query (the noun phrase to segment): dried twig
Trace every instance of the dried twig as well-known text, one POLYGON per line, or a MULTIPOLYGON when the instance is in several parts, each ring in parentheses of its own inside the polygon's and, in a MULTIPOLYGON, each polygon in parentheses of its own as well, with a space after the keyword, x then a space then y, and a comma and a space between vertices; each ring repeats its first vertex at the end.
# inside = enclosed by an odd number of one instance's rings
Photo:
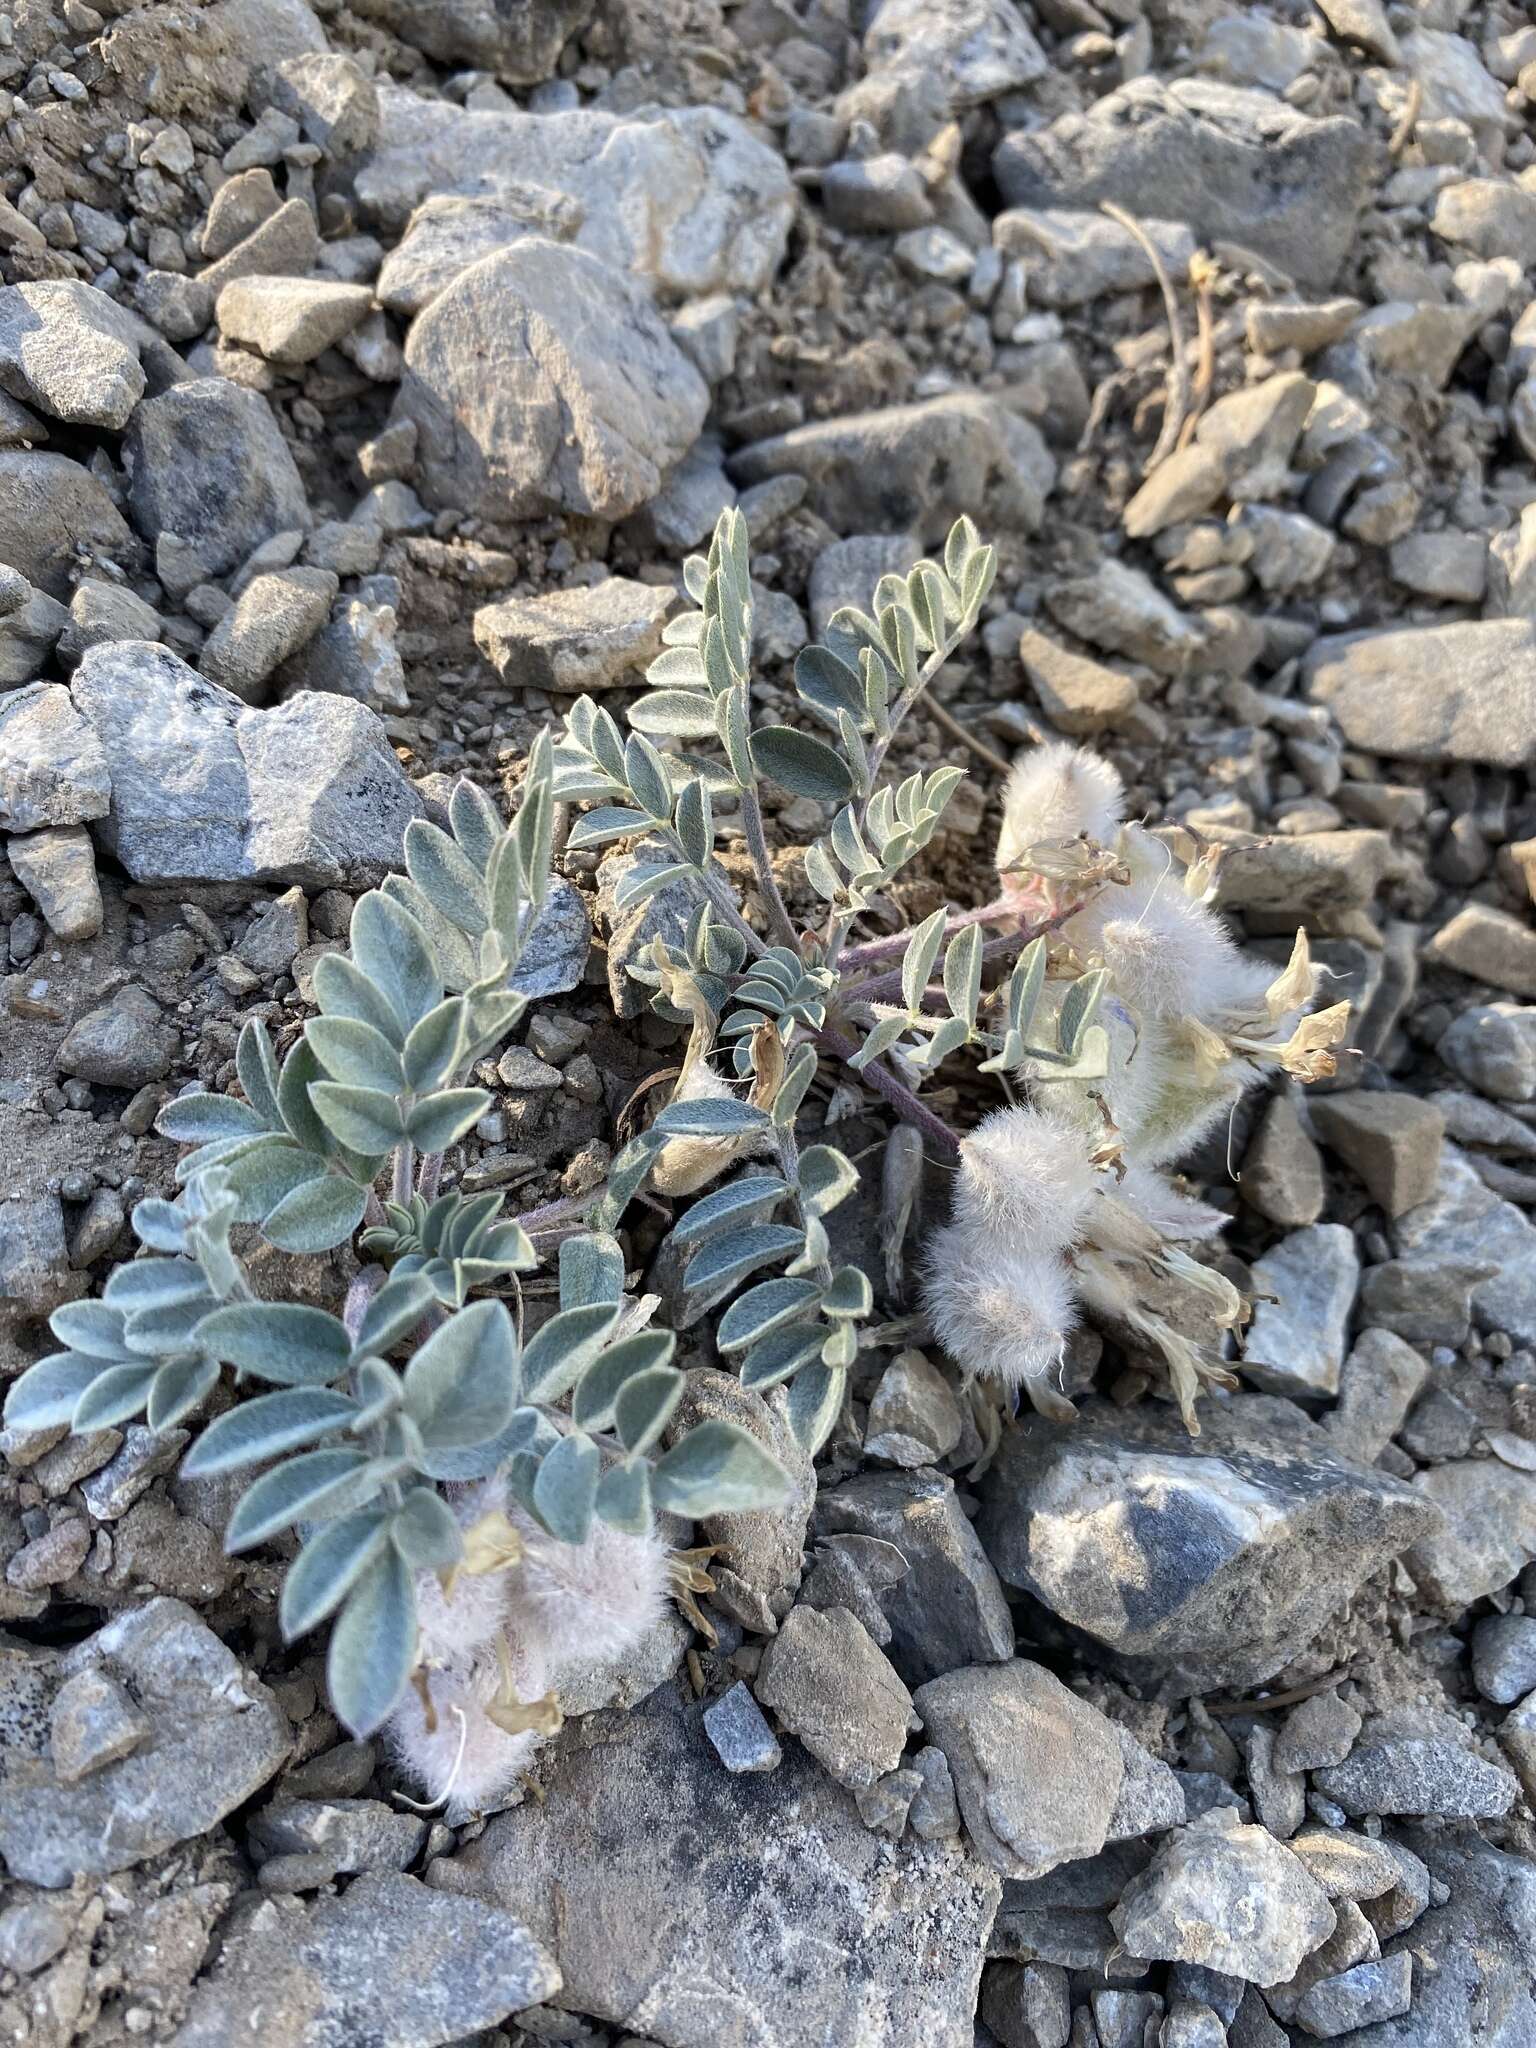
POLYGON ((1389 155, 1395 160, 1405 151, 1413 137, 1422 103, 1422 85, 1415 77, 1410 83, 1403 113, 1389 140, 1388 147, 1389 155))
POLYGON ((1145 478, 1176 448, 1188 404, 1189 387, 1185 356, 1185 337, 1174 287, 1159 250, 1139 222, 1131 214, 1113 202, 1101 202, 1101 211, 1131 233, 1148 257, 1161 292, 1170 331, 1171 354, 1164 417, 1158 439, 1141 472, 1145 478))
POLYGON ((1178 438, 1178 446, 1181 450, 1190 444, 1201 416, 1209 399, 1214 379, 1215 361, 1214 319, 1212 289, 1216 273, 1215 266, 1203 252, 1197 252, 1190 262, 1189 277, 1196 296, 1197 336, 1197 356, 1188 416, 1184 419, 1178 438))

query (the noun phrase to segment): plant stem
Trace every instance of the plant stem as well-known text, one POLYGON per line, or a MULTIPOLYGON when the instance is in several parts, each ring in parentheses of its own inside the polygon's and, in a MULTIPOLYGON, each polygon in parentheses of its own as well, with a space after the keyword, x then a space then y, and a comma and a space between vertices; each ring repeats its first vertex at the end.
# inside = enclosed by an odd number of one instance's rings
POLYGON ((409 1139, 403 1137, 395 1149, 392 1182, 392 1201, 399 1206, 404 1206, 410 1202, 415 1161, 415 1147, 409 1139))
POLYGON ((379 1265, 370 1265, 362 1268, 351 1282, 345 1300, 342 1319, 349 1335, 355 1345, 363 1317, 371 1300, 379 1292, 388 1276, 385 1268, 379 1265))
MULTIPOLYGON (((958 1156, 961 1142, 953 1131, 888 1069, 877 1060, 857 1071, 858 1077, 883 1097, 903 1120, 914 1125, 950 1157, 958 1156)), ((846 1063, 857 1053, 858 1047, 837 1031, 824 1027, 811 1033, 817 1043, 846 1063)))
POLYGON ((565 1197, 510 1219, 521 1226, 528 1235, 543 1234, 569 1224, 580 1223, 587 1213, 601 1201, 605 1190, 600 1186, 578 1196, 565 1197))
MULTIPOLYGON (((1075 901, 1050 918, 1017 932, 1003 935, 985 942, 981 954, 984 962, 1016 958, 1036 939, 1056 929, 1083 907, 1075 901)), ((861 1002, 882 1000, 901 993, 901 970, 897 968, 857 984, 847 993, 861 1002)), ((980 914, 967 914, 961 920, 965 923, 981 922, 980 914)))
MULTIPOLYGON (((904 931, 843 949, 838 963, 844 971, 903 955, 911 939, 911 930, 904 931)), ((1021 913, 1017 897, 1001 896, 978 908, 953 913, 946 919, 944 934, 947 938, 974 923, 1003 922, 1019 917, 1021 913)))
POLYGON ((799 937, 782 897, 772 866, 761 808, 756 788, 743 788, 740 799, 741 816, 747 844, 770 923, 777 937, 792 950, 799 952, 799 937))

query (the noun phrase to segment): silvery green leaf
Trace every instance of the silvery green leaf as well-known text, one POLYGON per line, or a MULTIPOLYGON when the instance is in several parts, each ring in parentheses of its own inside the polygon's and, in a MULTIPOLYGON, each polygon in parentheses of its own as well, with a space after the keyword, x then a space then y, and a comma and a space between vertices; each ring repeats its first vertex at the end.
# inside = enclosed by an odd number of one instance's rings
POLYGON ((310 1101, 325 1126, 340 1143, 361 1155, 380 1156, 391 1150, 405 1134, 404 1121, 394 1095, 383 1090, 329 1081, 319 1081, 310 1086, 310 1101))
POLYGON ((750 710, 746 686, 734 684, 716 698, 716 729, 725 751, 731 774, 736 784, 744 790, 756 785, 756 771, 751 751, 750 710))
POLYGON ((357 1435, 381 1422, 389 1422, 398 1416, 403 1406, 404 1390, 401 1375, 380 1357, 363 1357, 354 1369, 353 1380, 357 1401, 348 1429, 350 1434, 357 1435))
POLYGON ((804 1366, 797 1374, 788 1394, 789 1419, 796 1439, 809 1456, 814 1457, 825 1442, 836 1422, 841 1409, 846 1383, 846 1374, 829 1367, 818 1359, 804 1366))
POLYGON ((330 1616, 388 1543, 388 1518, 383 1510, 375 1506, 321 1526, 309 1538, 285 1576, 279 1604, 279 1623, 285 1642, 291 1642, 330 1616))
POLYGON ((742 1385, 764 1392, 785 1381, 818 1356, 823 1342, 824 1326, 815 1321, 790 1323, 748 1349, 741 1366, 740 1377, 742 1385))
POLYGON ((601 846, 619 838, 641 834, 650 828, 651 820, 640 810, 619 806, 603 806, 585 813, 575 819, 567 842, 572 851, 601 846))
POLYGON ((606 1233, 585 1232, 563 1240, 559 1248, 558 1261, 560 1307, 564 1309, 596 1305, 616 1305, 622 1298, 625 1274, 625 1262, 623 1252, 616 1238, 606 1233))
POLYGON ((4 1404, 4 1422, 8 1428, 20 1431, 46 1430, 69 1425, 83 1395, 103 1372, 114 1368, 105 1360, 64 1352, 45 1356, 30 1367, 9 1387, 4 1404))
POLYGON ((910 1052, 909 1056, 915 1065, 926 1071, 933 1071, 952 1053, 968 1042, 971 1030, 963 1019, 953 1017, 944 1021, 926 1040, 920 1047, 910 1052))
POLYGON ((466 777, 456 783, 449 800, 450 826, 463 854, 472 862, 478 874, 483 876, 493 848, 503 829, 501 816, 494 802, 466 777))
POLYGON ((325 1176, 325 1160, 287 1139, 274 1139, 244 1155, 223 1170, 235 1204, 232 1221, 240 1223, 259 1223, 295 1189, 325 1176))
POLYGON ((498 841, 493 851, 486 878, 492 927, 501 938, 508 957, 520 952, 531 896, 518 838, 509 832, 498 841))
POLYGON ((705 1097, 693 1100, 672 1102, 659 1112, 651 1127, 665 1136, 725 1137, 750 1134, 768 1128, 769 1118, 764 1111, 748 1103, 730 1098, 705 1097))
POLYGON ((809 734, 784 726, 769 726, 752 735, 751 754, 756 771, 798 796, 837 803, 850 795, 854 780, 842 759, 830 746, 809 734))
POLYGON ((957 765, 936 770, 929 776, 924 787, 922 806, 925 816, 925 843, 931 835, 933 827, 955 791, 965 779, 965 770, 957 765))
POLYGON ((463 1556, 463 1542, 459 1524, 445 1501, 430 1487, 412 1487, 390 1521, 390 1538, 403 1560, 416 1570, 442 1571, 452 1566, 463 1556))
POLYGON ((662 631, 663 645, 696 648, 701 641, 705 623, 702 613, 694 610, 679 615, 668 622, 662 631))
POLYGON ((835 1318, 849 1317, 859 1319, 866 1318, 871 1312, 873 1303, 872 1290, 867 1274, 854 1265, 844 1265, 836 1271, 823 1293, 820 1306, 823 1314, 835 1318))
POLYGON ((947 908, 942 905, 913 930, 903 957, 901 979, 903 1001, 909 1013, 915 1014, 921 1010, 923 995, 928 985, 943 937, 947 914, 947 908))
POLYGON ((980 924, 973 924, 963 929, 951 942, 945 955, 943 977, 945 993, 954 1017, 963 1020, 968 1027, 974 1026, 980 994, 982 963, 983 932, 980 924))
POLYGON ((531 1423, 543 1422, 535 1409, 518 1409, 503 1431, 483 1444, 460 1450, 423 1450, 412 1459, 420 1475, 442 1482, 457 1483, 471 1482, 501 1472, 528 1444, 531 1423))
POLYGON ((476 980, 479 969, 479 947, 484 935, 483 925, 472 936, 444 914, 422 890, 406 876, 391 873, 382 885, 382 894, 412 917, 427 941, 440 983, 450 989, 463 989, 476 980))
POLYGON ((281 1129, 282 1119, 277 1097, 279 1068, 264 1026, 253 1017, 243 1025, 237 1042, 236 1059, 237 1074, 248 1102, 268 1129, 281 1129))
POLYGON ((136 1260, 115 1269, 107 1282, 103 1297, 126 1314, 154 1308, 168 1307, 201 1298, 207 1291, 205 1279, 198 1266, 187 1258, 154 1258, 136 1260))
POLYGON ((627 910, 641 904, 676 880, 692 877, 693 871, 685 862, 663 865, 640 864, 630 869, 618 883, 614 898, 616 910, 627 910))
POLYGON ((811 1045, 801 1045, 790 1058, 784 1077, 774 1098, 772 1110, 774 1124, 783 1130, 791 1127, 818 1068, 817 1054, 811 1045))
POLYGON ((409 1113, 406 1120, 406 1133, 422 1154, 429 1155, 442 1152, 467 1134, 491 1106, 491 1098, 485 1090, 477 1088, 459 1088, 439 1091, 420 1100, 409 1113))
POLYGON ((316 1001, 325 1016, 349 1019, 372 1026, 393 1043, 402 1044, 406 1032, 379 988, 349 959, 337 953, 325 953, 316 963, 313 979, 316 1001))
POLYGON ((841 1370, 852 1366, 857 1357, 859 1345, 854 1319, 845 1318, 834 1321, 822 1345, 821 1356, 822 1362, 832 1368, 841 1370))
POLYGON ((232 1555, 264 1541, 303 1520, 324 1518, 330 1512, 364 1504, 351 1498, 371 1463, 365 1453, 354 1449, 328 1448, 301 1453, 258 1478, 237 1503, 226 1529, 225 1548, 232 1555))
POLYGON ((957 586, 963 578, 967 561, 980 545, 980 536, 969 515, 963 515, 954 522, 946 539, 944 558, 946 573, 957 586))
POLYGON ((872 774, 868 753, 855 721, 847 712, 839 713, 837 724, 842 755, 850 774, 854 793, 862 797, 869 792, 872 774))
POLYGON ((443 987, 427 936, 414 916, 382 891, 374 889, 360 898, 354 908, 350 929, 351 956, 354 963, 384 996, 403 1034, 442 999, 443 987))
MULTIPOLYGON (((704 664, 698 645, 702 635, 702 626, 693 629, 693 636, 687 644, 673 644, 651 662, 646 671, 647 681, 656 687, 669 687, 705 690, 707 686, 704 664)), ((688 622, 679 620, 680 627, 688 622)))
POLYGON ((965 619, 973 619, 987 595, 996 576, 996 557, 994 548, 988 546, 979 549, 968 557, 960 583, 960 594, 965 619))
POLYGON ((714 829, 709 795, 702 781, 696 780, 685 786, 677 801, 674 824, 684 855, 692 865, 700 869, 705 869, 713 849, 714 829))
POLYGON ((668 1363, 675 1349, 676 1339, 671 1331, 643 1330, 610 1344, 582 1375, 574 1390, 571 1416, 580 1427, 591 1432, 606 1429, 612 1424, 615 1400, 625 1383, 636 1375, 668 1363))
POLYGON ((638 734, 698 739, 714 736, 716 730, 712 699, 702 692, 670 689, 651 692, 626 706, 626 718, 638 734))
POLYGON ((51 1334, 65 1347, 82 1355, 113 1363, 134 1362, 124 1346, 125 1315, 122 1309, 107 1301, 81 1300, 64 1304, 53 1312, 47 1321, 51 1334))
POLYGON ((812 1280, 781 1278, 757 1284, 736 1299, 727 1310, 716 1331, 717 1348, 723 1356, 746 1349, 796 1317, 819 1298, 820 1286, 812 1280))
POLYGON ((820 1216, 829 1213, 858 1188, 858 1170, 842 1152, 829 1145, 818 1144, 807 1148, 799 1159, 798 1182, 801 1204, 808 1213, 820 1216))
POLYGON ((503 1198, 494 1192, 471 1197, 455 1194, 453 1207, 439 1234, 439 1244, 444 1255, 450 1257, 469 1256, 479 1250, 492 1223, 501 1208, 503 1198))
POLYGON ((369 1563, 349 1592, 332 1632, 327 1655, 327 1689, 333 1709, 352 1737, 362 1740, 376 1731, 387 1719, 404 1692, 417 1655, 418 1633, 412 1571, 391 1545, 369 1563))
POLYGON ((216 1362, 204 1355, 188 1355, 166 1361, 155 1375, 148 1395, 146 1421, 150 1430, 160 1433, 172 1428, 195 1410, 219 1381, 219 1368, 216 1362))
POLYGON ((890 733, 889 703, 893 678, 890 669, 878 650, 872 646, 860 649, 859 664, 864 690, 865 713, 877 737, 886 739, 890 733))
POLYGON ((877 872, 878 868, 860 834, 852 812, 846 807, 837 813, 830 832, 830 839, 833 850, 850 876, 857 878, 877 872))
POLYGON ((374 1027, 351 1018, 322 1015, 310 1019, 305 1031, 308 1041, 330 1078, 348 1085, 378 1090, 392 1096, 400 1092, 404 1084, 400 1054, 390 1040, 374 1027))
POLYGON ((600 1221, 605 1229, 616 1228, 628 1204, 643 1184, 665 1138, 648 1130, 627 1142, 616 1155, 609 1170, 606 1193, 601 1203, 594 1206, 594 1222, 600 1221))
POLYGON ((350 1179, 326 1174, 294 1188, 268 1211, 261 1223, 262 1233, 277 1249, 292 1253, 312 1254, 327 1251, 349 1241, 363 1219, 369 1190, 350 1179))
POLYGON ((596 1444, 580 1433, 563 1437, 543 1460, 533 1484, 533 1508, 550 1532, 565 1543, 584 1542, 590 1528, 601 1469, 601 1455, 596 1444))
POLYGON ((173 1203, 158 1197, 146 1197, 135 1206, 131 1216, 132 1227, 142 1243, 150 1250, 167 1253, 177 1253, 185 1250, 185 1220, 180 1211, 173 1203))
POLYGON ((803 863, 807 879, 819 897, 828 902, 835 902, 841 891, 841 882, 822 841, 817 839, 804 850, 803 863))
POLYGON ((591 732, 591 751, 599 766, 621 788, 624 782, 624 738, 616 722, 606 709, 597 709, 594 705, 591 732))
POLYGON ((416 1094, 425 1094, 441 1088, 452 1075, 462 1056, 466 1008, 462 997, 449 997, 426 1015, 408 1034, 402 1058, 405 1084, 416 1094))
POLYGON ((523 1356, 523 1396, 551 1404, 569 1390, 581 1377, 598 1354, 619 1318, 617 1305, 596 1303, 560 1311, 541 1327, 526 1346, 523 1356))
POLYGON ((205 1477, 263 1463, 344 1428, 358 1416, 357 1406, 348 1396, 326 1387, 304 1385, 244 1401, 213 1420, 187 1453, 181 1469, 188 1478, 205 1477))
POLYGON ((812 645, 801 650, 794 662, 794 681, 797 692, 808 705, 833 721, 843 712, 860 722, 866 717, 863 683, 859 673, 825 646, 812 645))
POLYGON ((683 566, 684 589, 696 605, 702 603, 708 576, 708 563, 704 556, 694 554, 685 558, 683 566))
POLYGON ((692 1292, 729 1286, 764 1265, 798 1251, 803 1245, 803 1231, 790 1226, 762 1224, 712 1236, 690 1260, 683 1274, 683 1286, 692 1292))
POLYGON ((464 1449, 490 1440, 508 1426, 519 1397, 518 1345, 510 1315, 500 1301, 480 1301, 464 1309, 440 1326, 415 1353, 404 1372, 405 1410, 420 1431, 423 1443, 432 1450, 464 1449))
POLYGON ((686 1385, 685 1374, 668 1365, 657 1365, 630 1377, 618 1392, 614 1406, 617 1434, 626 1451, 632 1455, 644 1454, 658 1441, 682 1398, 686 1385))
POLYGON ((878 615, 883 645, 895 667, 908 688, 915 686, 917 678, 917 640, 916 623, 905 602, 905 589, 902 585, 901 602, 887 605, 878 615))
POLYGON ((138 1357, 163 1357, 190 1346, 193 1332, 205 1313, 214 1305, 215 1296, 206 1290, 201 1297, 192 1300, 135 1311, 126 1316, 124 1327, 124 1346, 138 1357))
POLYGON ((812 1213, 805 1216, 805 1240, 803 1250, 784 1268, 788 1277, 815 1276, 829 1259, 829 1243, 826 1231, 819 1218, 812 1213))
POLYGON ((464 931, 478 935, 488 920, 488 902, 483 876, 449 835, 420 817, 410 821, 403 836, 407 874, 439 912, 464 931))
POLYGON ((626 780, 637 803, 661 824, 671 819, 673 808, 673 797, 670 779, 665 762, 641 731, 635 731, 626 745, 625 754, 626 780))
POLYGON ((925 561, 916 565, 906 578, 906 601, 916 623, 922 648, 926 651, 937 649, 946 639, 942 581, 934 565, 925 561))
POLYGON ((644 1536, 650 1533, 652 1524, 649 1466, 641 1459, 612 1466, 600 1479, 595 1500, 596 1513, 606 1524, 625 1533, 644 1536))
POLYGON ((263 1135, 269 1127, 251 1105, 231 1096, 199 1091, 174 1099, 165 1105, 156 1120, 156 1129, 163 1136, 181 1143, 201 1144, 217 1138, 263 1135))
POLYGON ((406 1274, 393 1273, 368 1303, 358 1327, 355 1345, 356 1355, 385 1354, 415 1327, 425 1313, 432 1299, 431 1285, 420 1273, 406 1274))
POLYGON ((73 1411, 72 1426, 77 1434, 108 1427, 137 1416, 145 1406, 158 1368, 152 1363, 106 1366, 95 1375, 81 1393, 73 1411))
POLYGON ((285 1057, 281 1073, 279 1095, 284 1121, 290 1134, 301 1146, 319 1156, 328 1156, 336 1150, 336 1142, 317 1115, 310 1100, 309 1089, 324 1078, 324 1071, 306 1040, 300 1039, 285 1057))
POLYGON ((657 1509, 695 1519, 707 1515, 763 1509, 781 1505, 790 1489, 785 1472, 766 1450, 738 1426, 713 1419, 700 1424, 662 1456, 652 1473, 652 1497, 657 1509))
POLYGON ((1079 1054, 1083 1034, 1093 1019, 1107 979, 1106 969, 1097 969, 1080 976, 1067 991, 1061 1006, 1057 1032, 1059 1048, 1068 1059, 1075 1059, 1079 1054))
POLYGON ((351 1346, 344 1324, 328 1312, 301 1304, 244 1302, 219 1308, 204 1317, 197 1327, 197 1344, 223 1362, 275 1384, 290 1386, 324 1385, 341 1377, 351 1357, 351 1346))
POLYGON ((1011 1029, 1021 1034, 1027 1034, 1044 985, 1047 963, 1045 940, 1038 937, 1021 954, 1010 977, 1008 992, 1008 1014, 1011 1029))
POLYGON ((673 1227, 669 1240, 680 1249, 703 1241, 721 1229, 759 1219, 787 1193, 786 1183, 778 1176, 770 1174, 754 1174, 719 1188, 693 1205, 673 1227))

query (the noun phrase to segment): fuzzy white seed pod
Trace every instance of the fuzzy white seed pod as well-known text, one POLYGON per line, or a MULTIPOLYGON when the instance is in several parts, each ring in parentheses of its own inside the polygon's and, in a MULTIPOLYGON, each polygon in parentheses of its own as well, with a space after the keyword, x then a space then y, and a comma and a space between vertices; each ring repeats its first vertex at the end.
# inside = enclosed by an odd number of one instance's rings
MULTIPOLYGON (((430 1803, 443 1802, 444 1816, 451 1826, 503 1805, 545 1738, 533 1729, 509 1735, 487 1713, 502 1684, 505 1673, 493 1653, 457 1671, 429 1672, 426 1680, 432 1703, 431 1718, 415 1687, 409 1690, 382 1732, 393 1759, 430 1803)), ((536 1700, 548 1690, 544 1673, 525 1656, 513 1655, 511 1670, 519 1699, 536 1700)))
POLYGON ((1039 1109, 1013 1106, 987 1115, 962 1144, 954 1201, 955 1221, 999 1236, 1017 1250, 1063 1249, 1072 1242, 1081 1218, 1093 1195, 1096 1178, 1081 1131, 1039 1109))
POLYGON ((1059 1255, 1050 1251, 1022 1251, 971 1224, 951 1223, 935 1233, 927 1249, 924 1301, 935 1335, 948 1354, 971 1376, 992 1376, 1011 1389, 1058 1376, 1067 1338, 1076 1322, 1076 1307, 1067 1270, 1059 1255))
POLYGON ((524 1541, 524 1558, 511 1576, 509 1631, 514 1641, 536 1647, 556 1679, 562 1667, 618 1656, 638 1642, 662 1615, 669 1592, 667 1544, 654 1529, 642 1536, 623 1533, 595 1518, 584 1542, 570 1545, 550 1536, 515 1506, 511 1516, 524 1541))
POLYGON ((1181 1193, 1163 1173, 1139 1163, 1127 1164, 1118 1191, 1122 1200, 1142 1217, 1166 1242, 1184 1243, 1205 1241, 1217 1235, 1230 1219, 1220 1209, 1181 1193))
POLYGON ((1106 761, 1084 749, 1056 742, 1034 748, 1014 765, 1004 790, 1003 815, 996 856, 998 868, 1007 871, 1031 845, 1088 837, 1100 844, 1112 844, 1123 816, 1124 788, 1117 771, 1106 761))

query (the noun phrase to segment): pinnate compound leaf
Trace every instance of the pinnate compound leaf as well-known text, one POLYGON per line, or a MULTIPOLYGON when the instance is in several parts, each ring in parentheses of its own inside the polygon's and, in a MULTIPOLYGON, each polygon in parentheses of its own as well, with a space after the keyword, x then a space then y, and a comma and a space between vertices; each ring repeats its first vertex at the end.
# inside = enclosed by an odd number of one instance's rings
POLYGON ((418 1630, 412 1570, 392 1544, 372 1559, 350 1589, 331 1635, 327 1656, 327 1688, 333 1709, 352 1737, 362 1740, 376 1731, 389 1716, 404 1692, 417 1656, 418 1630))
POLYGON ((784 1469, 757 1441, 736 1425, 713 1419, 700 1424, 662 1456, 652 1472, 652 1495, 656 1508, 694 1519, 707 1515, 763 1509, 782 1504, 790 1488, 784 1469))

